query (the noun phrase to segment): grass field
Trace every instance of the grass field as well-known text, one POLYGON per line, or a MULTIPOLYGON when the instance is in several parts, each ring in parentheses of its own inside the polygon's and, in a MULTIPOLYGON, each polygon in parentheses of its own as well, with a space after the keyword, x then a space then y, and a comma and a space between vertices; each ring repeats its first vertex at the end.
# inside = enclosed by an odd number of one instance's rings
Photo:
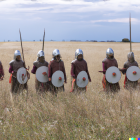
MULTIPOLYGON (((49 63, 52 58, 52 51, 56 48, 60 50, 61 55, 64 62, 67 76, 67 84, 65 84, 65 93, 58 93, 58 97, 54 97, 49 93, 43 97, 36 94, 35 89, 35 75, 30 74, 31 78, 28 82, 29 90, 28 100, 25 95, 11 96, 10 92, 9 75, 8 71, 9 67, 9 62, 13 59, 14 51, 18 49, 21 51, 20 42, 5 42, 0 44, 0 59, 2 62, 4 67, 5 75, 4 81, 0 81, 0 139, 12 139, 16 140, 23 139, 47 139, 72 140, 70 139, 97 140, 127 140, 132 137, 140 137, 140 93, 138 89, 134 91, 131 98, 129 91, 123 89, 124 76, 123 75, 120 81, 121 91, 113 96, 112 94, 106 95, 103 91, 101 81, 104 74, 97 72, 102 70, 102 61, 106 56, 106 51, 109 47, 113 49, 120 69, 122 68, 124 63, 127 59, 127 55, 129 51, 129 43, 118 43, 114 42, 110 43, 104 42, 99 42, 95 43, 91 42, 45 42, 45 58, 49 63), (75 52, 78 48, 82 49, 84 53, 84 59, 88 62, 88 67, 92 82, 88 84, 88 90, 86 94, 76 95, 74 93, 70 93, 70 85, 71 77, 70 75, 71 61, 74 60, 75 52)), ((42 42, 23 42, 24 51, 26 63, 26 66, 30 65, 30 72, 37 57, 37 53, 42 47, 42 42)), ((140 62, 140 43, 132 43, 135 58, 138 63, 140 62)))

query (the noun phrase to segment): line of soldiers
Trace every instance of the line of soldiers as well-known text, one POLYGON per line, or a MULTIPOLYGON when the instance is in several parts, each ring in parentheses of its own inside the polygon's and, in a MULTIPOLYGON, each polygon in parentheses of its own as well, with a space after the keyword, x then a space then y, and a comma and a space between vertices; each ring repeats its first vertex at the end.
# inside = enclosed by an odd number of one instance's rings
MULTIPOLYGON (((53 93, 51 94, 57 95, 58 91, 64 91, 64 85, 63 85, 60 87, 56 87, 52 84, 51 79, 52 81, 52 75, 58 70, 63 72, 64 74, 64 82, 67 83, 67 81, 65 69, 64 63, 61 58, 60 51, 57 49, 55 49, 52 54, 52 59, 49 64, 45 59, 45 56, 44 51, 40 50, 37 55, 37 59, 34 63, 33 61, 33 67, 31 71, 31 73, 36 74, 37 69, 43 66, 44 66, 48 67, 48 75, 49 81, 46 82, 46 83, 38 81, 36 77, 35 78, 35 84, 36 92, 41 93, 46 92, 48 91, 53 93)), ((26 68, 24 63, 22 60, 21 54, 19 50, 16 50, 14 54, 14 60, 13 60, 9 63, 10 65, 9 72, 11 75, 9 81, 11 84, 11 91, 12 93, 16 93, 20 92, 25 89, 27 90, 28 88, 27 83, 23 84, 20 84, 17 79, 16 74, 17 76, 17 71, 22 67, 26 68)), ((75 59, 71 64, 71 75, 73 79, 76 79, 78 74, 82 71, 86 71, 88 74, 89 81, 91 82, 91 79, 88 71, 88 67, 86 62, 83 58, 83 52, 81 49, 77 49, 75 53, 75 59)), ((86 86, 85 88, 79 88, 75 83, 74 88, 72 91, 77 91, 86 90, 86 86)), ((28 72, 27 77, 28 75, 28 79, 30 79, 30 75, 28 72)), ((46 71, 45 73, 42 73, 44 76, 47 75, 46 71)), ((4 77, 4 74, 3 75, 4 77)))
MULTIPOLYGON (((52 84, 51 79, 52 81, 52 75, 58 70, 63 72, 64 74, 64 82, 67 83, 67 81, 64 63, 61 58, 60 51, 57 49, 55 49, 52 54, 52 59, 49 64, 45 59, 44 51, 40 50, 37 55, 37 60, 33 63, 33 67, 31 71, 31 73, 36 74, 37 69, 43 66, 44 66, 48 67, 48 76, 49 80, 46 83, 38 81, 36 77, 35 80, 35 84, 36 92, 41 93, 46 92, 48 91, 53 93, 51 94, 57 95, 58 91, 64 91, 64 84, 60 87, 56 87, 52 84)), ((91 82, 90 74, 89 73, 87 63, 84 59, 83 55, 83 51, 81 49, 77 49, 75 53, 75 58, 76 59, 71 62, 71 71, 70 71, 72 79, 71 82, 72 87, 70 92, 78 92, 85 91, 87 90, 87 86, 83 88, 77 86, 76 81, 78 75, 81 71, 85 71, 87 73, 89 82, 91 82)), ((14 59, 8 64, 10 65, 9 72, 11 75, 9 81, 10 84, 11 82, 11 91, 12 93, 16 93, 20 92, 24 90, 28 90, 28 87, 27 82, 24 84, 20 84, 17 79, 17 73, 18 69, 22 67, 26 68, 27 71, 27 75, 28 79, 30 79, 30 75, 22 59, 21 54, 19 50, 16 50, 14 54, 14 59)), ((119 83, 114 84, 110 83, 106 80, 105 74, 107 69, 110 67, 114 66, 118 68, 118 64, 116 59, 114 57, 114 51, 110 48, 108 48, 106 52, 106 58, 102 61, 103 73, 103 78, 102 83, 104 91, 108 92, 109 91, 114 92, 118 92, 120 89, 119 83)), ((131 66, 137 66, 138 68, 138 64, 135 60, 133 51, 127 54, 128 59, 124 64, 123 69, 120 69, 125 76, 124 84, 124 88, 128 89, 130 86, 134 88, 138 85, 138 81, 135 82, 129 81, 126 75, 126 70, 131 66)), ((1 61, 0 64, 0 80, 3 80, 4 76, 4 72, 3 67, 1 61)), ((46 71, 45 73, 42 73, 44 76, 47 75, 46 71)))
MULTIPOLYGON (((118 64, 116 59, 114 57, 114 51, 110 48, 108 48, 106 52, 106 58, 102 61, 103 73, 104 74, 102 82, 104 90, 104 91, 109 92, 107 91, 117 92, 121 89, 120 88, 119 82, 118 82, 114 84, 109 83, 106 79, 105 77, 105 73, 108 68, 114 66, 118 68, 118 64)), ((138 63, 135 61, 134 54, 133 52, 129 52, 127 56, 127 60, 124 64, 122 69, 118 69, 125 75, 124 84, 124 88, 127 89, 133 88, 134 90, 137 87, 138 83, 138 81, 130 81, 127 77, 126 72, 128 68, 132 66, 137 66, 138 68, 138 63)))

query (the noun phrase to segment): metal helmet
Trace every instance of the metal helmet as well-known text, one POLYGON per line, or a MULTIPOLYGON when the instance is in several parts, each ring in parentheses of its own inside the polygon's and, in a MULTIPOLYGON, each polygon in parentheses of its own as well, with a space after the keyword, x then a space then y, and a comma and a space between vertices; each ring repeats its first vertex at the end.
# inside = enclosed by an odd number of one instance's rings
POLYGON ((55 49, 52 54, 53 58, 58 55, 60 55, 60 53, 58 49, 55 49))
POLYGON ((40 59, 38 58, 44 56, 45 59, 44 51, 42 50, 40 50, 37 55, 37 61, 40 59))
POLYGON ((19 50, 16 50, 14 54, 14 60, 16 60, 16 57, 20 55, 22 61, 22 59, 21 54, 19 50))
POLYGON ((77 59, 77 58, 81 53, 83 56, 83 51, 81 49, 77 49, 75 53, 75 59, 77 59))
POLYGON ((114 52, 112 48, 108 48, 106 52, 106 56, 108 59, 112 59, 108 56, 110 55, 113 55, 113 56, 112 60, 114 58, 114 52))
POLYGON ((129 52, 127 56, 129 62, 131 63, 135 61, 134 54, 133 52, 129 52))

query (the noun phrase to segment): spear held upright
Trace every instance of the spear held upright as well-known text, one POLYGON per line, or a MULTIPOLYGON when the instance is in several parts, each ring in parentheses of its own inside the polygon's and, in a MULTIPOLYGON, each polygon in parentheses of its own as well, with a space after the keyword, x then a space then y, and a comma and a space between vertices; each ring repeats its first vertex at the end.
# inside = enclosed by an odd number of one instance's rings
POLYGON ((132 52, 132 48, 131 39, 131 14, 130 12, 129 20, 130 32, 130 52, 132 52))
MULTIPOLYGON (((21 45, 22 53, 24 64, 25 64, 24 55, 22 43, 22 39, 20 30, 19 28, 20 39, 21 45)), ((26 67, 27 66, 25 66, 25 67, 26 67)))
POLYGON ((23 60, 24 62, 24 55, 23 50, 22 41, 20 29, 19 28, 20 39, 22 52, 23 60))
POLYGON ((44 31, 43 42, 42 50, 44 51, 44 46, 45 34, 45 28, 44 31))

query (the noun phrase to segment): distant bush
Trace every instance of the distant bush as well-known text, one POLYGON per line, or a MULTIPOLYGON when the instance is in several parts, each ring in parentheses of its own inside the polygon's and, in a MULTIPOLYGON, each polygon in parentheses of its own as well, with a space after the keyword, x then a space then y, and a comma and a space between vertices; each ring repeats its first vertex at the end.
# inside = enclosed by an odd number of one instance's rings
POLYGON ((122 39, 122 42, 130 42, 130 40, 126 38, 122 39))

